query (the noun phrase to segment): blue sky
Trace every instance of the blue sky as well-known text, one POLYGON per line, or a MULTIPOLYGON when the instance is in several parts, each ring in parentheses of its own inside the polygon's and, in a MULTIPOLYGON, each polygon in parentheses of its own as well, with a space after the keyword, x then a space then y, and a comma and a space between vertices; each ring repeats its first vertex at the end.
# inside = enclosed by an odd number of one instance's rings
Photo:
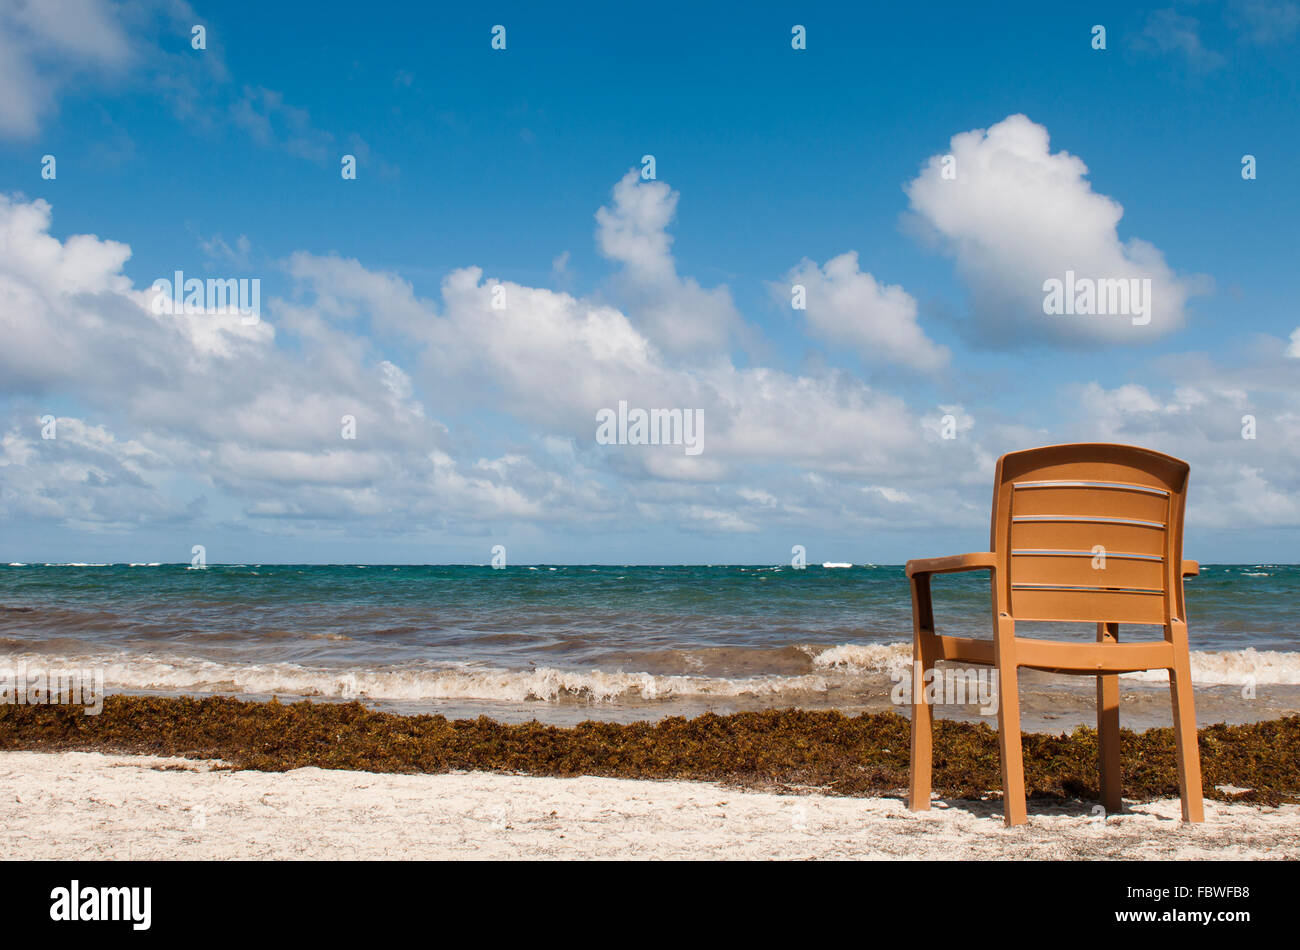
POLYGON ((1133 441, 1193 463, 1188 552, 1208 560, 1295 561, 1300 538, 1297 271, 1300 8, 1294 3, 1001 5, 995 10, 755 4, 742 12, 663 3, 650 9, 506 4, 479 11, 84 1, 0 7, 0 241, 0 308, 11 344, 0 359, 0 559, 182 561, 201 543, 212 560, 485 562, 498 542, 515 562, 779 562, 802 543, 813 560, 889 561, 984 546, 992 462, 1002 452, 1053 441, 1133 441), (179 269, 191 276, 261 280, 261 324, 242 329, 211 313, 168 324, 146 313, 150 285, 179 269), (1112 316, 1058 317, 1041 312, 1042 281, 1070 269, 1104 278, 1150 277, 1156 290, 1150 326, 1112 316), (677 447, 597 444, 594 413, 621 401, 701 412, 705 451, 689 459, 677 447), (338 421, 352 407, 359 437, 342 441, 338 421), (790 308, 791 284, 808 287, 807 311, 790 308), (644 154, 655 156, 655 181, 636 176, 644 154), (340 177, 342 155, 357 156, 356 180, 340 177), (57 438, 41 439, 44 414, 58 417, 57 438), (807 49, 791 49, 793 25, 806 26, 807 49), (956 179, 939 176, 942 156, 956 156, 956 179), (506 49, 490 48, 493 25, 506 27, 506 49), (206 28, 206 50, 191 48, 192 25, 206 28), (42 179, 42 156, 55 156, 58 177, 42 179), (1242 179, 1245 154, 1256 156, 1257 178, 1242 179), (1106 27, 1106 49, 1093 49, 1093 25, 1106 27), (1246 414, 1256 418, 1256 438, 1240 437, 1246 414))

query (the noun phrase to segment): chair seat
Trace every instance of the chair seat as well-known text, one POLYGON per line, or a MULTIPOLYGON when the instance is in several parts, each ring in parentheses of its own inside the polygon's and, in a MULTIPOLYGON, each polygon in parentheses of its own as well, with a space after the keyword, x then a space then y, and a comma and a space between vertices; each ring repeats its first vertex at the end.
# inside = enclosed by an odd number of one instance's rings
MULTIPOLYGON (((1089 675, 1173 668, 1175 664, 1174 646, 1165 640, 1143 643, 1076 643, 1027 638, 1016 636, 1014 641, 1017 666, 1059 673, 1089 675)), ((960 661, 990 666, 995 664, 994 641, 989 639, 937 636, 939 651, 936 659, 960 661)))

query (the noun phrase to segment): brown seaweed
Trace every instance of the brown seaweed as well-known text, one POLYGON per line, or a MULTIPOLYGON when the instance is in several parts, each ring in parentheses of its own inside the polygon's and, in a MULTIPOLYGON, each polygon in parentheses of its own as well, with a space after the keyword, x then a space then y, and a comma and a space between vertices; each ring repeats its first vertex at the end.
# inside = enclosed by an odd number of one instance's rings
MULTIPOLYGON (((220 760, 237 769, 280 771, 306 766, 379 772, 418 773, 478 770, 539 775, 702 780, 790 793, 809 790, 855 796, 900 794, 908 782, 909 722, 893 712, 847 716, 834 711, 774 710, 624 724, 588 720, 574 727, 501 723, 491 719, 451 720, 439 715, 404 716, 370 709, 358 702, 248 702, 225 697, 193 698, 136 697, 108 696, 101 715, 87 716, 75 706, 0 706, 0 750, 91 750, 220 760)), ((1245 725, 1213 725, 1199 730, 1206 797, 1271 805, 1300 801, 1300 715, 1245 725), (1235 786, 1249 791, 1229 794, 1216 786, 1235 786)), ((1026 789, 1034 799, 1098 798, 1096 730, 1080 727, 1068 735, 1024 734, 1026 789)), ((996 732, 984 723, 940 721, 934 725, 934 790, 944 797, 983 798, 999 794, 1000 778, 996 732)), ((1123 795, 1131 801, 1178 796, 1172 729, 1122 732, 1123 795)))

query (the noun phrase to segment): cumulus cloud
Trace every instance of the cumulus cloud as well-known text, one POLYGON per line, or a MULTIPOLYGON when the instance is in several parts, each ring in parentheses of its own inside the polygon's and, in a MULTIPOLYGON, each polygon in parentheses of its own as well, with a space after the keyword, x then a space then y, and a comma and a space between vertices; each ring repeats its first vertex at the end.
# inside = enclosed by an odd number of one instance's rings
POLYGON ((792 285, 802 286, 806 293, 804 316, 813 334, 829 342, 850 347, 871 363, 899 365, 922 371, 936 370, 948 362, 948 350, 928 338, 917 323, 917 303, 901 286, 881 284, 870 273, 860 271, 857 252, 847 252, 829 260, 823 267, 806 258, 786 275, 786 285, 772 285, 773 295, 789 306, 792 285))
MULTIPOLYGON (((422 298, 403 277, 333 255, 292 254, 282 263, 294 293, 263 301, 261 322, 245 326, 236 315, 154 313, 149 288, 137 288, 123 273, 130 247, 92 234, 55 238, 47 202, 0 200, 0 315, 9 344, 0 353, 0 375, 12 406, 1 464, 5 510, 27 517, 121 526, 130 518, 178 523, 213 508, 239 523, 381 535, 420 526, 474 530, 503 521, 581 526, 623 515, 688 531, 748 532, 775 524, 872 525, 966 516, 967 508, 944 471, 985 472, 992 461, 972 440, 943 443, 902 399, 836 370, 801 375, 765 366, 737 366, 726 353, 678 355, 652 340, 641 314, 572 294, 495 279, 476 266, 450 272, 435 299, 422 298), (634 407, 698 410, 704 419, 704 454, 688 457, 680 445, 598 445, 595 414, 622 401, 634 407), (40 404, 69 398, 94 409, 68 418, 71 433, 102 432, 52 447, 39 439, 40 404), (355 419, 356 440, 341 438, 343 417, 355 419)), ((676 275, 673 262, 656 273, 676 275)))
MULTIPOLYGON (((320 313, 292 302, 274 301, 258 324, 245 325, 236 313, 154 313, 152 289, 136 288, 122 272, 130 247, 91 235, 54 238, 47 202, 0 198, 0 328, 8 342, 0 351, 0 382, 12 404, 0 457, 3 506, 12 514, 82 525, 118 525, 183 518, 206 492, 229 499, 248 516, 347 522, 369 531, 397 530, 415 517, 462 519, 538 515, 544 498, 563 512, 586 487, 519 457, 452 456, 447 427, 426 415, 407 370, 378 354, 368 337, 338 328, 348 315, 322 296, 320 313), (55 440, 41 438, 40 403, 71 399, 96 408, 97 419, 61 415, 55 440), (175 499, 169 486, 178 479, 201 486, 187 499, 175 499), (355 419, 357 439, 343 439, 343 417, 355 419), (294 346, 279 345, 288 333, 294 346)), ((381 308, 410 290, 385 273, 361 273, 347 260, 324 258, 323 270, 304 258, 289 264, 304 280, 314 274, 331 293, 364 294, 381 308)))
MULTIPOLYGON (((701 458, 685 458, 680 447, 644 446, 641 451, 611 453, 624 472, 690 481, 719 481, 753 460, 812 465, 844 473, 903 471, 925 441, 920 418, 900 399, 842 373, 800 376, 768 367, 738 367, 726 356, 706 362, 678 363, 652 344, 627 314, 609 306, 556 291, 486 278, 479 267, 456 269, 443 280, 438 312, 428 305, 419 372, 432 409, 453 413, 468 407, 489 407, 551 434, 591 447, 597 411, 625 402, 632 406, 702 410, 707 425, 706 450, 701 458), (502 287, 507 306, 493 307, 493 287, 502 287)), ((329 275, 330 267, 349 270, 353 264, 326 257, 307 263, 299 257, 299 273, 309 273, 336 293, 346 284, 329 275)), ((374 307, 382 296, 366 301, 362 282, 352 280, 353 293, 344 299, 330 298, 326 310, 374 307)))
POLYGON ((51 426, 33 414, 22 420, 12 420, 0 438, 0 515, 8 519, 28 518, 66 524, 82 530, 100 531, 133 527, 145 519, 166 521, 181 517, 185 511, 160 488, 157 475, 169 466, 164 456, 144 441, 116 438, 107 428, 72 417, 56 417, 51 426), (55 438, 42 438, 43 430, 55 438))
POLYGON ((741 318, 725 285, 705 290, 696 280, 679 276, 671 250, 672 239, 667 230, 675 216, 679 195, 660 181, 641 182, 639 171, 632 169, 614 186, 611 204, 597 210, 597 245, 603 256, 622 265, 621 284, 637 317, 638 327, 654 343, 671 353, 722 352, 743 329, 741 318))
POLYGON ((1079 441, 1107 441, 1142 445, 1187 460, 1192 468, 1188 523, 1194 527, 1238 530, 1245 526, 1279 528, 1300 526, 1300 472, 1294 462, 1300 452, 1300 414, 1295 409, 1295 382, 1272 378, 1268 367, 1253 365, 1231 372, 1202 365, 1194 383, 1128 383, 1108 388, 1097 382, 1071 388, 1075 416, 1069 427, 1079 441))
POLYGON ((1178 328, 1187 320, 1187 300, 1203 289, 1203 279, 1175 275, 1158 248, 1138 238, 1120 239, 1118 228, 1124 210, 1116 200, 1092 190, 1083 160, 1065 151, 1051 152, 1047 129, 1023 115, 1013 115, 989 128, 960 133, 951 139, 949 153, 955 159, 955 177, 944 178, 945 155, 932 156, 906 188, 912 211, 953 258, 970 295, 972 335, 981 342, 1004 346, 1030 340, 1136 342, 1149 340, 1178 328), (1066 281, 1069 275, 1089 281, 1150 281, 1134 285, 1140 292, 1149 285, 1147 323, 1137 314, 1047 314, 1043 308, 1050 280, 1066 281))
POLYGON ((423 337, 434 304, 417 296, 410 283, 395 273, 369 270, 354 258, 344 259, 336 255, 320 256, 304 252, 296 252, 287 259, 286 269, 300 287, 309 288, 314 295, 310 310, 293 312, 305 318, 297 327, 306 331, 308 323, 320 319, 333 323, 347 323, 369 318, 373 328, 385 334, 416 338, 423 337))
MULTIPOLYGON (((727 353, 662 346, 661 326, 634 307, 500 279, 478 266, 450 271, 433 297, 422 297, 403 276, 335 255, 294 252, 281 263, 293 292, 264 301, 261 323, 247 327, 234 315, 153 313, 150 290, 124 276, 129 246, 94 234, 54 237, 49 204, 0 197, 0 385, 11 410, 0 422, 0 508, 9 517, 123 531, 143 522, 186 525, 216 509, 229 521, 280 532, 342 531, 347 536, 406 536, 414 528, 474 532, 502 522, 592 529, 620 518, 697 533, 956 527, 977 531, 987 520, 988 483, 997 453, 1063 439, 1132 441, 1190 459, 1198 475, 1194 524, 1300 524, 1290 498, 1298 497, 1294 363, 1300 332, 1258 348, 1272 363, 1227 369, 1211 364, 1170 369, 1166 377, 1196 382, 1082 386, 1069 394, 1074 416, 1051 433, 998 424, 991 414, 953 402, 916 406, 845 371, 740 365, 727 353), (602 445, 595 442, 596 414, 622 401, 634 407, 699 410, 704 421, 704 453, 688 457, 679 445, 602 445), (59 440, 41 440, 39 418, 55 403, 70 400, 82 409, 59 414, 59 440), (1241 439, 1242 417, 1257 416, 1259 439, 1241 439), (355 419, 356 440, 342 438, 343 418, 355 419)), ((821 338, 921 370, 939 365, 946 352, 920 332, 910 296, 862 271, 854 254, 819 264, 808 259, 790 273, 809 286, 807 329, 821 338)), ((623 197, 598 225, 613 258, 649 286, 690 287, 669 252, 666 187, 623 197)))

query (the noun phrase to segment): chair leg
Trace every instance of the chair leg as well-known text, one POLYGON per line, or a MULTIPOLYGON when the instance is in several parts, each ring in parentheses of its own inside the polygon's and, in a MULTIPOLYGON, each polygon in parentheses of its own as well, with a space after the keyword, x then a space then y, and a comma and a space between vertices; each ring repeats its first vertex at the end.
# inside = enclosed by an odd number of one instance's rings
POLYGON ((1204 822, 1203 787, 1199 756, 1198 740, 1186 629, 1182 626, 1180 638, 1176 633, 1172 639, 1175 645, 1175 667, 1170 670, 1170 680, 1177 763, 1183 820, 1189 822, 1204 822))
MULTIPOLYGON (((1119 694, 1118 674, 1097 675, 1097 725, 1099 749, 1099 779, 1102 803, 1107 813, 1119 813, 1122 809, 1120 755, 1119 694)), ((1118 641, 1118 623, 1099 623, 1097 629, 1097 640, 1101 643, 1114 643, 1118 641)))
POLYGON ((924 661, 918 657, 913 664, 913 695, 911 707, 911 744, 909 794, 909 810, 929 810, 932 788, 932 708, 925 700, 921 674, 925 670, 924 661))
POLYGON ((1027 819, 1025 793, 1022 744, 1018 695, 1018 672, 1014 649, 1014 626, 1010 618, 1003 617, 998 620, 998 628, 995 638, 995 664, 999 676, 998 688, 999 702, 998 725, 1005 822, 1008 827, 1025 823, 1027 819))
POLYGON ((930 640, 933 635, 933 620, 928 576, 911 578, 914 625, 914 658, 912 666, 911 713, 911 736, 908 808, 913 811, 929 809, 932 785, 932 710, 924 695, 924 673, 934 667, 934 653, 930 640))

